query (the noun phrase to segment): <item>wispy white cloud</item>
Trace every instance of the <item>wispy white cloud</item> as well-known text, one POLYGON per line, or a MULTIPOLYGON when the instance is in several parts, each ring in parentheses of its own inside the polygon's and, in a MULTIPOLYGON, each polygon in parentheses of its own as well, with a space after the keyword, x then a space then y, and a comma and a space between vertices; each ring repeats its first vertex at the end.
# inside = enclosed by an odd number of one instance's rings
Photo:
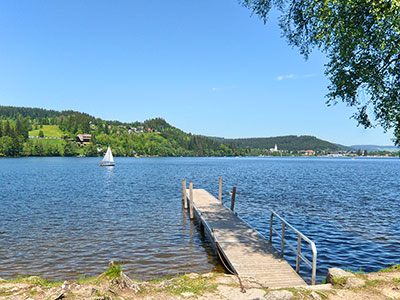
POLYGON ((214 87, 210 90, 213 92, 217 92, 227 90, 233 89, 235 87, 231 86, 229 87, 214 87))
POLYGON ((296 78, 296 75, 294 74, 289 74, 285 75, 279 75, 277 78, 278 82, 279 81, 286 79, 292 79, 296 78))
POLYGON ((293 74, 281 75, 277 76, 276 80, 281 81, 281 80, 290 79, 294 79, 309 78, 318 76, 318 74, 312 73, 308 74, 304 74, 300 75, 293 74))

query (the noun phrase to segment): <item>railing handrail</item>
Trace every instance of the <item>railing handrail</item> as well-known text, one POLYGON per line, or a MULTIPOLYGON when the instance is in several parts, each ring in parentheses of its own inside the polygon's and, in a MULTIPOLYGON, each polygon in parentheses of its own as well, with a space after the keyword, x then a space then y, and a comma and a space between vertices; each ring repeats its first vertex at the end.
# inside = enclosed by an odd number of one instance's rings
POLYGON ((296 255, 296 272, 299 273, 300 269, 300 258, 308 265, 312 268, 312 284, 315 284, 317 257, 317 250, 314 242, 312 241, 306 236, 294 227, 278 214, 271 210, 270 225, 270 234, 269 241, 272 242, 272 235, 274 231, 281 239, 281 255, 283 258, 284 252, 284 245, 286 244, 296 255), (297 242, 297 250, 292 247, 285 239, 285 233, 286 227, 291 229, 298 235, 297 242), (301 253, 301 241, 302 239, 310 244, 313 255, 313 261, 311 262, 305 257, 301 253), (279 234, 278 231, 273 228, 273 219, 275 215, 282 223, 282 234, 279 234))

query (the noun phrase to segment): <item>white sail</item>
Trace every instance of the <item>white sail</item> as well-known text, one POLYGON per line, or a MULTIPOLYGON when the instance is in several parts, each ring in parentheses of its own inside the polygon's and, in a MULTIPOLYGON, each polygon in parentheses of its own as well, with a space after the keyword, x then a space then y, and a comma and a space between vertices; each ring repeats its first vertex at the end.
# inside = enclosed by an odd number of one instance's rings
POLYGON ((110 146, 108 146, 106 153, 102 161, 105 162, 114 162, 114 161, 111 149, 110 150, 110 146))

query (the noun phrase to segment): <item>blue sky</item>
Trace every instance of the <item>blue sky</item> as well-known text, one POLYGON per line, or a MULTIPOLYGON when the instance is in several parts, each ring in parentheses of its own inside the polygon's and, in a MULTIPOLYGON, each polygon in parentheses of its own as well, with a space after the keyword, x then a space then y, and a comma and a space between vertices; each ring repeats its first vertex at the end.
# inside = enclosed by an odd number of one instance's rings
POLYGON ((125 1, 11 1, 0 1, 0 104, 7 105, 37 107, 60 110, 71 109, 88 113, 97 117, 127 121, 141 121, 155 117, 163 117, 171 124, 188 132, 213 136, 234 137, 258 137, 284 135, 312 135, 341 144, 370 144, 391 145, 391 132, 384 134, 381 128, 364 130, 350 117, 355 110, 341 103, 330 108, 325 105, 328 82, 324 74, 325 55, 315 51, 307 61, 282 38, 274 12, 266 25, 234 0, 202 1, 173 0, 125 1))

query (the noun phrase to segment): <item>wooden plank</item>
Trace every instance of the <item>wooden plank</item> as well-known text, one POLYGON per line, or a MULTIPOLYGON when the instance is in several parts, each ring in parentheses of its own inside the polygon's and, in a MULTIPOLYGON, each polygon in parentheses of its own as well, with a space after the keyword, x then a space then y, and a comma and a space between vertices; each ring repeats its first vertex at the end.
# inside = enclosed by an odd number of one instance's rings
POLYGON ((265 287, 273 288, 303 286, 307 285, 304 281, 280 255, 273 247, 271 243, 264 238, 256 231, 249 226, 232 212, 224 206, 219 201, 206 191, 202 189, 192 189, 193 205, 207 225, 213 233, 208 233, 214 236, 218 247, 232 268, 243 278, 253 278, 265 287))

